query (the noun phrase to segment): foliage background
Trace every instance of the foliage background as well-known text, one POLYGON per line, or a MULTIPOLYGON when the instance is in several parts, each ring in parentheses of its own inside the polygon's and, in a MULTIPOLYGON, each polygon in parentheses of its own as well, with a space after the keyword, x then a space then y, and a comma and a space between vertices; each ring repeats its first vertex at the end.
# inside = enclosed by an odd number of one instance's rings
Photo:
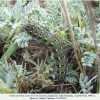
MULTIPOLYGON (((82 1, 76 1, 70 0, 70 2, 67 1, 68 6, 71 19, 75 36, 76 39, 79 45, 81 51, 82 57, 83 58, 79 59, 83 66, 87 75, 84 77, 79 70, 79 67, 75 58, 74 49, 73 51, 68 24, 64 15, 65 14, 63 9, 62 2, 59 0, 45 0, 47 1, 43 4, 47 5, 43 8, 42 8, 39 1, 37 0, 32 0, 32 2, 27 3, 27 1, 25 0, 16 0, 18 1, 14 4, 16 5, 11 5, 10 6, 9 1, 0 1, 0 55, 1 59, 0 60, 0 93, 41 93, 46 92, 44 93, 52 92, 57 93, 61 92, 68 93, 90 93, 90 92, 94 93, 98 92, 95 90, 99 87, 96 87, 97 83, 97 76, 98 70, 95 61, 96 56, 95 54, 95 50, 94 43, 91 32, 89 28, 89 21, 82 1), (66 48, 66 53, 68 65, 68 69, 66 75, 64 86, 64 87, 61 91, 61 84, 57 82, 58 81, 53 79, 55 79, 55 75, 53 66, 55 62, 54 61, 53 54, 48 47, 47 48, 44 44, 28 35, 23 29, 23 27, 27 22, 31 23, 50 32, 55 35, 61 40, 64 45, 65 50, 66 48)), ((97 44, 100 49, 99 41, 100 43, 100 38, 99 40, 100 35, 99 33, 100 29, 100 25, 98 20, 96 20, 95 23, 96 34, 97 44)), ((97 8, 93 8, 93 12, 96 18, 100 15, 99 11, 100 7, 95 7, 97 8)))

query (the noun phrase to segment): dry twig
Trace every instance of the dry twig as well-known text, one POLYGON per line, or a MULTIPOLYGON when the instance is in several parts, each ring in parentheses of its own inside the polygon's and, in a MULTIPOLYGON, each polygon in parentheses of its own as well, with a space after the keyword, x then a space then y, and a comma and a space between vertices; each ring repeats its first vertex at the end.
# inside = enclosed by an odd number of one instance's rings
POLYGON ((99 86, 100 83, 100 63, 99 54, 99 50, 97 44, 95 31, 94 22, 92 10, 92 6, 90 1, 83 1, 85 9, 86 9, 86 12, 88 16, 90 24, 90 30, 92 31, 92 35, 94 42, 95 47, 96 51, 95 49, 96 55, 96 61, 98 68, 98 87, 99 87, 98 90, 99 94, 100 92, 100 84, 99 86))
POLYGON ((85 77, 86 75, 85 70, 83 66, 82 65, 81 61, 82 55, 78 44, 75 38, 74 32, 73 32, 71 20, 68 9, 66 0, 62 0, 63 5, 66 17, 68 25, 70 32, 71 39, 73 46, 75 54, 76 59, 81 72, 81 74, 82 72, 85 77))

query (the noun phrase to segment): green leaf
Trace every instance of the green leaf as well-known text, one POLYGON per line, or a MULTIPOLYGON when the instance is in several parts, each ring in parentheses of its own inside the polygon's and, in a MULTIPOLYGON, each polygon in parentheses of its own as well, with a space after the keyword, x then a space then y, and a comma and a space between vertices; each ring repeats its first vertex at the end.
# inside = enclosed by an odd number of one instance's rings
POLYGON ((92 67, 92 63, 93 64, 96 57, 94 53, 86 51, 85 53, 84 51, 83 58, 82 56, 81 61, 84 67, 85 66, 92 67))
POLYGON ((92 85, 91 87, 91 81, 88 81, 88 76, 84 77, 83 76, 82 72, 80 75, 79 85, 80 83, 81 89, 83 92, 84 93, 89 93, 90 91, 93 87, 92 85))
POLYGON ((69 69, 66 73, 65 82, 69 82, 70 83, 74 82, 78 82, 76 77, 77 75, 77 74, 73 69, 69 69))
POLYGON ((85 88, 89 88, 91 84, 91 81, 90 81, 86 83, 85 88))
POLYGON ((86 84, 88 82, 88 78, 87 75, 83 81, 83 84, 86 84))
POLYGON ((1 67, 0 65, 0 78, 6 85, 5 89, 6 88, 12 89, 16 87, 14 85, 15 77, 16 73, 11 69, 13 68, 9 68, 13 66, 6 66, 2 65, 1 67))
POLYGON ((10 56, 18 49, 18 44, 17 43, 13 43, 3 56, 1 57, 0 62, 5 63, 10 56))
POLYGON ((88 94, 93 88, 93 86, 90 86, 87 91, 88 94))
POLYGON ((84 79, 84 77, 82 73, 80 75, 80 81, 83 81, 84 79))
POLYGON ((31 38, 29 35, 24 32, 20 33, 19 35, 15 35, 12 40, 13 41, 19 44, 18 45, 18 46, 24 48, 24 47, 28 47, 28 42, 31 38))

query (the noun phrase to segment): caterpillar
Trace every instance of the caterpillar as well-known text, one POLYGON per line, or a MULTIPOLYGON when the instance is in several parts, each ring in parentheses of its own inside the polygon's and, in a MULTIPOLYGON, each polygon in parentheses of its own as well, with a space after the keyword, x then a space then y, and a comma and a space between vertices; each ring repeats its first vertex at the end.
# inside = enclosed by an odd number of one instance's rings
POLYGON ((26 32, 34 38, 35 38, 40 41, 46 45, 50 48, 51 48, 52 53, 53 51, 55 62, 56 60, 56 65, 55 63, 56 68, 55 73, 56 71, 56 75, 55 75, 57 80, 60 82, 64 82, 66 74, 67 66, 66 60, 65 53, 63 49, 63 45, 57 37, 49 32, 48 33, 45 29, 44 31, 43 29, 38 27, 34 25, 28 24, 29 25, 25 25, 24 28, 26 32))

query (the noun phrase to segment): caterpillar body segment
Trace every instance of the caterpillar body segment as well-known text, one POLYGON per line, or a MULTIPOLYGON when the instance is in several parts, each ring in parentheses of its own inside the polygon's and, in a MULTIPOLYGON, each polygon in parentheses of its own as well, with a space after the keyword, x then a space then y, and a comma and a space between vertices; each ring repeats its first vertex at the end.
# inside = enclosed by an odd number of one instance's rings
POLYGON ((55 49, 53 50, 54 54, 55 57, 60 57, 65 58, 64 53, 65 55, 65 51, 63 49, 59 50, 58 49, 55 49))
MULTIPOLYGON (((65 66, 63 67, 56 67, 55 70, 56 71, 59 73, 61 72, 65 72, 65 69, 64 67, 67 67, 65 66)), ((65 74, 66 74, 67 73, 65 73, 65 74)))
POLYGON ((65 75, 67 74, 63 73, 58 73, 57 71, 56 75, 56 79, 57 78, 59 82, 63 82, 65 79, 65 75))
POLYGON ((54 47, 51 49, 58 49, 59 50, 63 48, 63 45, 62 44, 55 36, 51 35, 52 36, 48 36, 48 42, 50 47, 54 47))
POLYGON ((51 48, 51 49, 54 54, 54 57, 56 62, 55 66, 57 67, 55 67, 56 79, 58 79, 59 82, 64 82, 65 76, 66 76, 67 66, 66 60, 65 53, 63 49, 63 45, 56 36, 52 35, 52 34, 42 29, 41 29, 38 27, 34 25, 28 24, 30 25, 26 25, 25 28, 26 32, 32 36, 32 37, 37 39, 38 40, 42 42, 50 48, 51 48))

